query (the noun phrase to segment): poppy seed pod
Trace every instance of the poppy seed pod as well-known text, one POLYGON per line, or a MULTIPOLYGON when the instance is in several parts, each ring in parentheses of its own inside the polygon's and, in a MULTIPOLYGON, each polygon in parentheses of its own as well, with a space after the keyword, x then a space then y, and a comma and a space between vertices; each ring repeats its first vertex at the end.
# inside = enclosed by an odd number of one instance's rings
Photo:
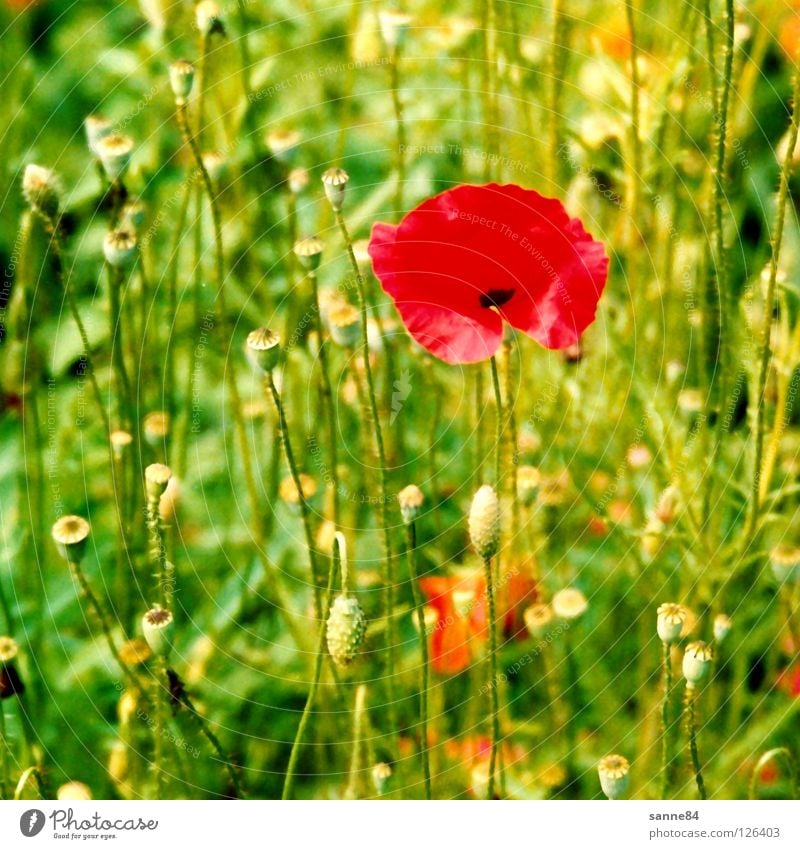
POLYGON ((333 210, 338 213, 342 211, 344 204, 347 183, 349 179, 347 172, 340 168, 332 168, 325 171, 322 176, 322 180, 326 196, 333 210))
POLYGON ((489 485, 484 485, 479 488, 474 497, 471 506, 468 519, 469 532, 471 543, 481 558, 485 560, 491 559, 497 552, 499 546, 500 530, 500 507, 497 495, 493 487, 489 485))
POLYGON ((673 643, 679 639, 686 620, 686 610, 682 605, 674 603, 662 603, 657 610, 657 632, 660 640, 665 643, 673 643))
POLYGON ((184 105, 192 90, 195 76, 195 68, 193 64, 186 60, 178 60, 169 66, 169 77, 170 83, 175 99, 176 105, 180 106, 184 105))
POLYGON ((112 182, 121 178, 126 172, 130 164, 135 141, 130 136, 117 133, 111 133, 98 140, 95 149, 96 154, 99 159, 108 178, 112 182))
POLYGON ((628 787, 630 766, 628 760, 620 755, 612 754, 602 759, 598 764, 598 773, 602 790, 609 800, 621 799, 628 787))
POLYGON ((155 463, 147 466, 145 470, 145 480, 147 500, 152 504, 157 504, 161 497, 165 491, 172 476, 172 472, 169 466, 159 463, 155 463))
POLYGON ((353 348, 358 344, 360 337, 360 313, 354 306, 347 302, 343 302, 333 306, 327 313, 327 323, 332 340, 343 348, 353 348))
POLYGON ((174 623, 173 614, 168 610, 155 606, 146 612, 142 619, 142 633, 147 644, 155 656, 165 657, 170 653, 174 623))
POLYGON ((281 354, 280 338, 277 334, 265 327, 261 327, 249 333, 246 340, 246 354, 253 366, 266 374, 272 371, 277 365, 281 354))
POLYGON ((97 157, 97 146, 100 140, 113 133, 113 125, 111 121, 104 117, 96 115, 89 115, 84 121, 84 127, 87 140, 87 144, 91 153, 97 157))
POLYGON ((323 250, 323 243, 316 235, 297 240, 292 248, 301 265, 308 271, 316 271, 319 267, 323 250))
POLYGON ((55 172, 48 168, 34 164, 28 164, 24 171, 22 181, 22 190, 24 198, 31 208, 45 216, 51 218, 57 214, 59 208, 61 191, 59 180, 55 172))
POLYGON ((424 496, 421 490, 414 484, 407 486, 398 493, 397 499, 403 522, 408 525, 415 521, 418 517, 422 506, 424 502, 424 496))
POLYGON ((407 14, 394 10, 383 10, 378 13, 378 18, 381 35, 387 47, 391 49, 396 49, 402 46, 405 40, 411 20, 411 16, 407 14))
POLYGON ((390 765, 384 762, 380 762, 375 764, 372 770, 372 778, 375 789, 377 795, 383 795, 385 791, 392 774, 392 769, 390 765))
POLYGON ((683 657, 682 672, 688 686, 692 687, 700 683, 708 675, 713 657, 713 649, 703 641, 694 641, 687 646, 683 657))
POLYGON ((207 36, 216 33, 224 33, 224 30, 221 18, 221 12, 219 4, 213 0, 202 0, 195 6, 195 21, 198 29, 202 35, 207 36))
POLYGON ((340 594, 335 599, 331 607, 327 625, 326 637, 329 652, 335 664, 344 667, 350 665, 357 656, 364 641, 366 630, 366 617, 357 599, 352 596, 340 594))
POLYGON ((129 265, 134 260, 137 250, 137 239, 133 232, 123 228, 106 232, 103 243, 103 252, 106 262, 114 268, 123 268, 129 265))
POLYGON ((90 532, 90 523, 80 516, 68 515, 57 520, 52 527, 52 536, 59 552, 63 558, 72 564, 78 564, 84 556, 86 545, 90 532))

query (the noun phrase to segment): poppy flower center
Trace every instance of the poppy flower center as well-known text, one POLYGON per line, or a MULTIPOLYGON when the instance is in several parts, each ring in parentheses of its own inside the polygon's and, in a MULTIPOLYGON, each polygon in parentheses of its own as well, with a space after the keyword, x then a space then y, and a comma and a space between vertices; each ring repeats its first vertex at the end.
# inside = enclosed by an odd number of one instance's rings
POLYGON ((498 308, 504 305, 512 298, 515 293, 515 289, 491 289, 486 293, 482 293, 479 298, 479 302, 482 307, 487 309, 493 307, 498 308))

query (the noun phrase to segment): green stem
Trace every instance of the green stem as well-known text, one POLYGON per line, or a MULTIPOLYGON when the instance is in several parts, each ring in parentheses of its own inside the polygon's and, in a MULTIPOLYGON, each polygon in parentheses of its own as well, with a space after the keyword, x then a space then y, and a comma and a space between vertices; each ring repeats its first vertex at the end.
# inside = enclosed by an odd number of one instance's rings
POLYGON ((686 726, 688 738, 691 763, 699 795, 702 800, 707 799, 706 789, 702 775, 698 751, 697 740, 696 699, 696 687, 687 685, 685 695, 686 726))
POLYGON ((560 117, 560 96, 562 85, 562 71, 566 48, 564 31, 565 27, 564 0, 553 0, 552 8, 550 48, 548 56, 548 88, 547 92, 548 130, 548 151, 547 160, 548 178, 553 185, 557 184, 560 171, 558 157, 561 124, 560 117))
POLYGON ((661 799, 667 799, 670 787, 671 757, 670 735, 671 731, 670 710, 670 698, 672 685, 671 649, 669 643, 665 642, 662 645, 663 695, 661 710, 662 756, 661 789, 661 799))
POLYGON ((428 710, 429 668, 428 645, 425 623, 424 608, 418 586, 418 578, 416 562, 416 551, 417 543, 415 522, 411 521, 407 528, 407 551, 413 603, 416 612, 420 643, 421 660, 420 677, 420 748, 425 786, 425 795, 428 800, 432 799, 430 766, 428 744, 428 710))
POLYGON ((327 623, 335 576, 337 571, 339 557, 338 542, 335 541, 329 570, 327 587, 322 609, 324 615, 320 618, 320 622, 312 680, 304 708, 293 744, 285 777, 282 795, 283 801, 291 798, 292 786, 297 764, 305 733, 313 708, 314 703, 321 678, 324 659, 327 623))
POLYGON ((367 384, 374 439, 379 467, 379 478, 381 509, 381 519, 386 563, 385 586, 387 668, 388 711, 389 727, 395 732, 397 725, 395 720, 396 710, 393 696, 394 680, 394 571, 389 526, 386 457, 383 434, 378 412, 374 379, 369 354, 367 326, 367 307, 364 281, 353 250, 352 240, 342 213, 338 211, 334 214, 342 234, 352 269, 355 275, 360 314, 360 341, 362 352, 364 370, 367 384))
POLYGON ((499 698, 498 693, 499 683, 497 657, 496 606, 494 588, 493 566, 490 558, 485 558, 484 564, 488 610, 489 650, 488 654, 489 688, 491 705, 490 710, 491 738, 487 799, 492 800, 494 796, 495 773, 497 761, 499 738, 499 698))
POLYGON ((405 169, 406 163, 405 151, 406 147, 406 132, 403 113, 403 107, 400 95, 399 49, 395 47, 391 52, 390 61, 390 78, 391 94, 396 124, 396 142, 397 148, 395 158, 397 181, 394 204, 396 214, 401 215, 404 208, 404 192, 406 177, 405 169))
POLYGON ((8 798, 7 794, 10 783, 10 775, 9 752, 6 727, 4 703, 0 699, 0 763, 1 767, 0 776, 0 799, 5 800, 8 798))
POLYGON ((277 414, 280 432, 288 467, 298 493, 299 502, 309 557, 311 574, 311 580, 314 591, 317 617, 321 618, 322 613, 316 554, 311 512, 303 488, 297 464, 291 442, 289 429, 283 405, 271 371, 266 374, 266 383, 277 414))
POLYGON ((642 148, 640 133, 640 83, 638 67, 638 43, 636 25, 636 11, 634 5, 635 0, 625 0, 625 7, 631 48, 630 61, 631 86, 630 91, 631 137, 631 163, 629 191, 630 201, 629 217, 631 222, 630 227, 631 248, 633 249, 639 209, 640 186, 643 178, 642 170, 643 166, 642 148))
POLYGON ((800 96, 800 66, 795 66, 790 129, 786 156, 781 169, 775 226, 773 233, 768 282, 764 303, 764 317, 761 335, 761 348, 758 359, 758 368, 753 405, 755 409, 754 434, 754 452, 752 476, 752 487, 745 538, 745 550, 752 541, 755 534, 761 506, 761 469, 763 449, 765 406, 764 395, 770 356, 770 341, 778 270, 783 239, 790 177, 792 169, 794 151, 798 140, 798 123, 800 116, 796 107, 800 96))

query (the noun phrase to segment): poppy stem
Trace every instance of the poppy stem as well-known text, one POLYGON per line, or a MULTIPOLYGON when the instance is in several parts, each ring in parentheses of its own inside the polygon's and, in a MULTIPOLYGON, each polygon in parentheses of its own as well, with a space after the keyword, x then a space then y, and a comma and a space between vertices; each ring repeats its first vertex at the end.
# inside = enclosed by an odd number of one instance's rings
POLYGON ((670 698, 672 686, 671 650, 670 643, 665 641, 662 645, 663 694, 661 713, 662 753, 661 798, 666 799, 669 794, 671 765, 670 740, 671 729, 670 714, 670 698))
POLYGON ((496 616, 496 606, 494 588, 493 566, 491 558, 485 558, 484 563, 488 612, 489 648, 488 656, 489 674, 491 741, 488 781, 487 799, 491 801, 494 797, 495 772, 497 763, 499 738, 499 702, 498 689, 500 682, 498 675, 497 651, 496 616))
POLYGON ((265 376, 265 382, 276 412, 285 455, 292 479, 298 492, 299 503, 309 557, 312 584, 314 592, 317 616, 321 618, 322 613, 320 592, 314 536, 311 521, 311 512, 303 488, 296 460, 290 439, 290 435, 283 404, 271 371, 265 376))
POLYGON ((374 378, 369 356, 367 321, 367 306, 364 280, 354 253, 352 239, 341 211, 335 211, 336 220, 341 232, 355 278, 360 315, 360 342, 369 399, 375 445, 378 458, 381 513, 381 520, 386 562, 385 585, 386 638, 387 660, 387 698, 388 722, 394 736, 397 727, 395 701, 393 696, 394 684, 394 570, 389 527, 386 458, 385 447, 381 425, 378 413, 374 378))
POLYGON ((685 693, 685 706, 686 726, 689 744, 689 754, 699 795, 702 800, 707 799, 707 794, 701 770, 698 751, 697 740, 696 695, 696 687, 687 685, 685 693))
POLYGON ((764 302, 763 324, 761 333, 754 399, 750 406, 754 411, 753 421, 754 451, 752 473, 752 488, 743 551, 752 543, 757 528, 762 498, 768 493, 769 479, 762 480, 762 463, 765 415, 765 389, 770 356, 770 346, 777 279, 783 238, 790 179, 794 153, 798 141, 800 114, 797 109, 800 96, 800 64, 794 70, 791 122, 785 158, 781 170, 775 224, 772 234, 772 249, 770 257, 768 282, 764 302))
POLYGON ((406 133, 402 102, 400 94, 399 46, 395 46, 390 52, 390 78, 391 94, 396 124, 396 140, 397 148, 395 165, 397 178, 397 184, 395 192, 395 209, 397 214, 401 214, 404 207, 404 185, 406 180, 405 167, 406 133))
POLYGON ((319 626, 318 638, 315 653, 315 661, 312 679, 304 708, 292 747, 283 786, 282 799, 287 800, 291 798, 293 781, 303 740, 313 707, 321 679, 325 650, 327 623, 335 578, 339 565, 340 554, 338 538, 334 538, 326 591, 319 626))
POLYGON ((495 445, 495 485, 499 496, 501 492, 502 466, 502 457, 503 415, 502 398, 498 371, 496 357, 492 355, 490 362, 492 381, 493 386, 496 410, 495 445))
POLYGON ((428 800, 432 799, 431 790, 431 778, 428 745, 428 710, 429 666, 428 647, 423 604, 419 592, 416 562, 416 550, 417 544, 415 523, 412 519, 407 526, 407 552, 412 592, 412 599, 416 613, 420 642, 421 659, 420 674, 420 748, 425 785, 425 795, 428 800))
POLYGON ((629 177, 629 196, 630 246, 632 251, 635 247, 634 239, 636 234, 639 208, 640 184, 643 178, 643 162, 640 132, 640 82, 638 65, 639 55, 636 25, 636 19, 635 0, 626 0, 625 4, 631 51, 630 56, 630 70, 631 154, 631 167, 629 177))

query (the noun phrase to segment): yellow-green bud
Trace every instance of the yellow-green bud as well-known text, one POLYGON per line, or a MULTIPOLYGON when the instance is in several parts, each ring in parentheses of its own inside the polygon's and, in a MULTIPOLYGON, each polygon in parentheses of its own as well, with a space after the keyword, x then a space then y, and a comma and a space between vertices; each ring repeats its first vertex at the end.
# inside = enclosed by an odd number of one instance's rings
POLYGON ((424 496, 421 490, 417 486, 412 484, 406 487, 398 493, 397 499, 403 521, 407 526, 418 518, 422 506, 424 502, 424 496))
POLYGON ((22 190, 24 198, 31 208, 49 218, 54 217, 59 210, 61 189, 57 175, 50 169, 34 164, 28 164, 25 169, 22 181, 22 190))
POLYGON ((146 467, 145 474, 146 493, 148 502, 152 504, 157 504, 165 491, 172 476, 172 472, 169 466, 159 463, 155 463, 146 467))

